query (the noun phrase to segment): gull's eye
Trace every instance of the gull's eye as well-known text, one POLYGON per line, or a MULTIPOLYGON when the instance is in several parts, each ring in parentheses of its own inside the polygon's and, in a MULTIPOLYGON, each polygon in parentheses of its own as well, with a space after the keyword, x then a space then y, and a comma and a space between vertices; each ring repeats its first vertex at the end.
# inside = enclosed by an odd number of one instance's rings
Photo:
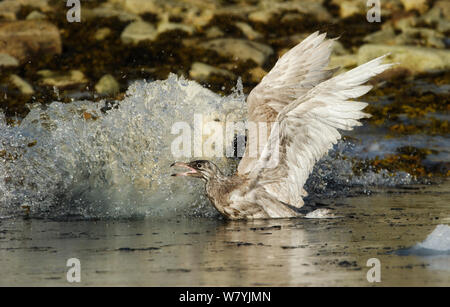
POLYGON ((201 168, 202 164, 201 163, 197 163, 196 166, 197 168, 201 168))

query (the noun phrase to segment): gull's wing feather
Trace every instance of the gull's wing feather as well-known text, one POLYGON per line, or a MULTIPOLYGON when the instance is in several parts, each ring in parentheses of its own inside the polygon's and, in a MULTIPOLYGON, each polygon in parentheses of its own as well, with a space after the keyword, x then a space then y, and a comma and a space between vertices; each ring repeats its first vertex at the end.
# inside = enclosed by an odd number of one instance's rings
POLYGON ((301 207, 303 203, 302 196, 303 187, 314 165, 341 137, 337 129, 346 130, 352 130, 354 126, 362 125, 358 120, 370 116, 362 111, 367 104, 363 102, 352 101, 348 100, 362 96, 370 90, 372 86, 362 85, 372 77, 382 72, 391 66, 391 64, 381 64, 384 56, 373 60, 347 72, 323 82, 295 101, 281 110, 277 117, 278 128, 272 130, 271 134, 264 150, 250 175, 256 184, 262 185, 269 193, 275 196, 280 200, 294 206, 301 207))
MULTIPOLYGON (((326 33, 320 34, 316 31, 281 57, 272 69, 252 91, 247 98, 248 110, 249 114, 248 119, 250 122, 259 123, 261 122, 268 123, 275 121, 278 112, 321 82, 330 78, 337 69, 326 70, 332 50, 333 39, 329 40, 325 39, 326 33)), ((238 172, 242 174, 248 173, 258 158, 257 153, 249 156, 248 145, 245 154, 239 165, 238 172)), ((250 135, 247 144, 257 144, 259 148, 264 148, 266 141, 265 139, 260 139, 259 144, 257 135, 250 135)))

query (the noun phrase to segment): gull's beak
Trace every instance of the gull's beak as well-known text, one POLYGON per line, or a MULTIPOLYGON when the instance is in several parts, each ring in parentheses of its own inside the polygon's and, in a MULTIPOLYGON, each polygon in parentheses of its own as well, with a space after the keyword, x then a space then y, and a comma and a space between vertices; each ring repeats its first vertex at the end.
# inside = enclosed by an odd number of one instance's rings
POLYGON ((173 163, 169 166, 171 167, 175 166, 189 169, 189 171, 187 172, 181 173, 177 173, 170 175, 173 176, 191 176, 195 174, 198 174, 198 171, 195 169, 191 167, 187 164, 182 162, 177 162, 173 163))

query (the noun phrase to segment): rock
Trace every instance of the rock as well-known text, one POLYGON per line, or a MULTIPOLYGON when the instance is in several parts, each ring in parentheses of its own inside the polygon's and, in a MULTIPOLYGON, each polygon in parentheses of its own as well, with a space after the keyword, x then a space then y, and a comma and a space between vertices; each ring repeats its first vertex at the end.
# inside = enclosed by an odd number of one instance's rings
POLYGON ((15 58, 9 55, 10 54, 0 53, 0 68, 1 66, 8 67, 14 67, 19 65, 19 61, 15 58))
POLYGON ((115 94, 119 92, 120 90, 120 86, 119 84, 113 76, 109 74, 107 74, 102 77, 95 86, 95 90, 100 94, 105 95, 115 94))
MULTIPOLYGON (((442 33, 446 33, 446 32, 450 31, 450 23, 449 18, 445 17, 444 11, 440 6, 436 5, 432 8, 432 9, 418 19, 428 25, 436 27, 436 30, 442 33)), ((447 6, 450 7, 450 5, 447 6)))
POLYGON ((203 81, 207 80, 207 78, 213 74, 220 75, 230 78, 235 79, 236 77, 233 73, 227 70, 214 67, 203 63, 197 62, 196 62, 192 64, 189 74, 191 78, 201 81, 203 81))
POLYGON ((135 21, 127 26, 123 31, 121 35, 121 39, 123 43, 128 44, 133 43, 135 44, 141 41, 148 40, 152 41, 157 37, 158 33, 153 25, 147 22, 141 21, 135 21))
POLYGON ((395 40, 396 36, 394 29, 392 26, 387 26, 382 29, 382 30, 372 33, 369 34, 363 38, 363 41, 368 43, 375 44, 383 44, 390 45, 395 44, 395 40))
POLYGON ((257 39, 262 37, 264 36, 260 33, 254 30, 251 26, 246 23, 242 22, 236 22, 235 24, 242 32, 248 39, 252 40, 257 39))
POLYGON ((269 56, 273 54, 273 49, 269 46, 251 41, 242 39, 226 38, 217 39, 205 42, 200 44, 201 47, 215 51, 219 54, 227 57, 231 56, 235 60, 252 60, 260 66, 262 66, 269 56))
POLYGON ((338 5, 340 8, 339 12, 340 16, 340 17, 344 18, 357 14, 361 14, 365 15, 367 10, 366 3, 365 1, 357 0, 332 0, 332 3, 338 5))
POLYGON ((131 13, 138 15, 146 13, 155 13, 159 12, 160 9, 158 5, 152 0, 109 0, 110 3, 122 8, 126 10, 131 13))
POLYGON ((432 48, 409 46, 393 46, 377 44, 368 44, 361 47, 358 52, 358 66, 374 58, 385 54, 390 53, 387 62, 394 63, 399 63, 398 66, 408 69, 414 73, 418 73, 430 71, 450 69, 450 50, 444 50, 432 48))
POLYGON ((251 13, 248 15, 248 19, 253 22, 256 22, 265 23, 269 22, 274 15, 275 13, 275 11, 271 10, 258 10, 260 11, 255 11, 251 13))
POLYGON ((331 69, 334 68, 339 67, 342 69, 337 72, 341 73, 351 69, 357 66, 358 62, 358 59, 356 55, 352 54, 347 54, 345 55, 331 55, 330 60, 328 67, 331 69))
POLYGON ((396 26, 401 28, 402 33, 396 35, 394 28, 391 26, 386 26, 381 30, 370 34, 363 38, 364 41, 372 44, 397 45, 406 45, 425 46, 439 48, 443 49, 445 46, 444 40, 445 36, 435 30, 427 28, 414 28, 409 26, 411 23, 409 18, 407 19, 402 19, 405 23, 398 22, 396 26))
MULTIPOLYGON (((21 4, 21 6, 25 7, 29 6, 28 7, 36 8, 43 12, 46 12, 53 11, 52 5, 51 7, 49 4, 49 0, 13 0, 11 1, 15 1, 21 4)), ((8 1, 10 0, 5 0, 8 1)))
POLYGON ((428 9, 428 5, 427 0, 401 0, 402 3, 406 11, 413 10, 415 9, 421 13, 425 13, 428 9))
POLYGON ((82 72, 77 70, 72 70, 68 72, 63 73, 46 70, 43 70, 36 72, 41 76, 40 83, 44 85, 59 87, 66 87, 86 83, 87 80, 82 72))
POLYGON ((213 19, 214 15, 214 10, 210 9, 206 9, 202 8, 203 9, 195 8, 190 8, 184 15, 184 24, 191 25, 195 27, 202 27, 207 25, 213 19))
POLYGON ((14 85, 19 89, 21 93, 27 95, 31 95, 35 92, 32 86, 27 82, 17 75, 14 74, 10 76, 10 79, 13 85, 14 85))
POLYGON ((26 7, 24 6, 35 8, 39 8, 41 11, 46 12, 52 10, 48 3, 48 0, 4 0, 0 2, 0 17, 6 20, 16 20, 16 15, 19 11, 21 7, 26 7))
POLYGON ((323 1, 309 0, 303 0, 301 1, 264 1, 262 5, 260 5, 270 12, 276 13, 283 12, 296 12, 304 14, 312 15, 320 21, 326 21, 328 22, 333 21, 333 18, 325 7, 322 5, 323 1))
POLYGON ((349 54, 349 51, 338 41, 334 41, 333 46, 333 50, 332 54, 337 55, 344 55, 349 54))
POLYGON ((19 11, 21 6, 20 3, 14 0, 6 0, 1 2, 0 3, 0 17, 6 20, 16 20, 16 15, 18 11, 19 11))
POLYGON ((84 18, 88 19, 101 18, 108 18, 117 17, 121 21, 125 22, 130 21, 140 21, 141 19, 139 15, 125 11, 124 9, 115 5, 111 3, 106 2, 101 4, 101 5, 92 9, 84 9, 82 5, 81 17, 83 21, 84 18))
POLYGON ((47 17, 46 15, 38 11, 33 11, 27 15, 26 20, 40 19, 41 20, 46 19, 47 17))
POLYGON ((16 58, 22 62, 26 61, 32 54, 40 53, 45 54, 60 54, 62 50, 62 44, 58 28, 49 22, 41 20, 29 20, 25 21, 11 21, 0 24, 0 41, 5 43, 0 45, 0 53, 6 53, 16 58))
POLYGON ((187 25, 181 23, 163 22, 158 23, 157 32, 159 34, 167 31, 178 30, 180 30, 188 33, 191 35, 193 34, 195 30, 193 26, 187 25))
POLYGON ((214 26, 212 27, 207 29, 206 34, 207 38, 213 38, 222 37, 224 34, 218 27, 214 26))
POLYGON ((449 20, 450 18, 450 6, 448 2, 448 0, 437 0, 439 1, 435 1, 434 6, 440 9, 445 19, 449 20))
MULTIPOLYGON (((398 20, 395 21, 394 24, 395 29, 400 30, 402 30, 410 28, 416 26, 420 21, 417 17, 413 16, 407 16, 409 17, 402 18, 398 20)), ((384 28, 389 25, 383 25, 382 29, 383 28, 384 28)))
POLYGON ((253 68, 248 71, 251 77, 251 81, 255 83, 259 83, 262 79, 267 73, 265 70, 258 66, 253 68))
POLYGON ((405 28, 402 33, 395 37, 395 44, 400 45, 412 45, 433 47, 443 49, 446 47, 444 42, 445 36, 436 31, 432 29, 424 28, 405 28))
POLYGON ((287 13, 281 18, 280 22, 283 23, 294 22, 302 20, 304 17, 305 16, 299 13, 287 13))
POLYGON ((111 29, 107 28, 108 27, 105 27, 98 29, 94 35, 95 39, 100 41, 101 40, 105 39, 107 37, 112 33, 111 29))

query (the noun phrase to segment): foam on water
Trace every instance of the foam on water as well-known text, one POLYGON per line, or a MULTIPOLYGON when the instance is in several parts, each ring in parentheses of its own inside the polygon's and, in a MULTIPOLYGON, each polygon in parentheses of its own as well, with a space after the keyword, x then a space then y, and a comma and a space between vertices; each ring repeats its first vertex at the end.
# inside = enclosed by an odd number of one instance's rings
POLYGON ((433 258, 433 262, 436 257, 439 261, 443 259, 444 261, 432 263, 432 267, 438 268, 444 270, 450 270, 450 263, 449 259, 450 253, 450 226, 442 224, 436 226, 432 233, 430 233, 424 241, 417 244, 409 248, 399 250, 394 253, 404 256, 409 255, 425 256, 433 258))
MULTIPOLYGON (((203 195, 203 185, 201 181, 169 177, 172 170, 168 167, 175 159, 171 152, 171 144, 176 136, 171 134, 172 124, 183 120, 193 126, 193 113, 202 113, 205 121, 243 121, 246 117, 245 98, 240 84, 233 95, 222 97, 194 82, 171 75, 167 80, 151 82, 136 82, 128 89, 126 97, 117 107, 103 112, 104 102, 78 101, 67 104, 54 102, 46 106, 34 105, 28 115, 16 126, 7 125, 4 116, 0 114, 0 217, 22 214, 24 205, 30 208, 32 216, 54 217, 77 216, 86 218, 101 217, 113 218, 152 215, 164 215, 178 213, 192 215, 216 215, 203 195)), ((331 181, 336 185, 375 184, 406 183, 409 179, 407 174, 397 177, 374 173, 355 176, 352 172, 352 163, 341 158, 336 154, 327 157, 319 163, 307 186, 313 193, 322 193, 331 181)), ((208 158, 219 165, 226 173, 232 173, 237 165, 235 160, 223 158, 208 158)), ((335 152, 340 152, 347 147, 342 141, 335 152)))
POLYGON ((434 230, 424 241, 425 242, 418 243, 416 247, 419 248, 437 251, 438 252, 445 252, 450 254, 450 226, 442 224, 437 226, 434 230))

